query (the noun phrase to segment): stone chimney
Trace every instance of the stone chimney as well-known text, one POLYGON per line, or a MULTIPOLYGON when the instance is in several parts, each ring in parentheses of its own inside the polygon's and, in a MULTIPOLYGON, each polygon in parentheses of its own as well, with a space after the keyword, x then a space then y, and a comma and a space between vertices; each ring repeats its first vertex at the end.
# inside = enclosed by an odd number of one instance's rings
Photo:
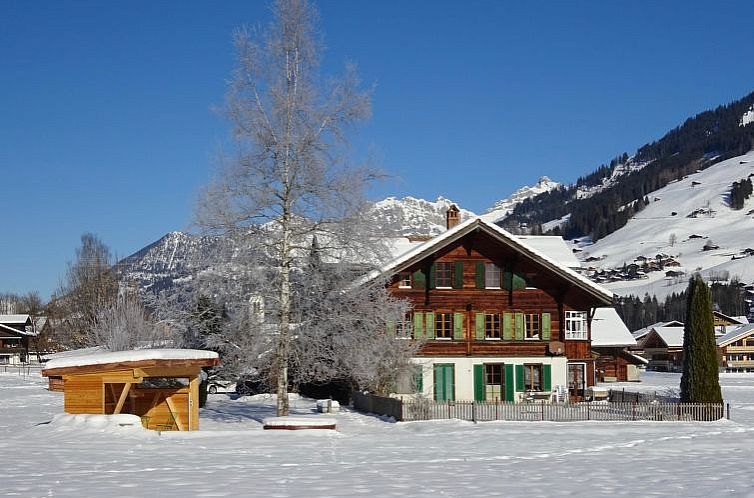
POLYGON ((446 215, 446 228, 450 229, 454 227, 459 224, 460 220, 460 215, 459 208, 455 204, 451 204, 448 208, 446 215))

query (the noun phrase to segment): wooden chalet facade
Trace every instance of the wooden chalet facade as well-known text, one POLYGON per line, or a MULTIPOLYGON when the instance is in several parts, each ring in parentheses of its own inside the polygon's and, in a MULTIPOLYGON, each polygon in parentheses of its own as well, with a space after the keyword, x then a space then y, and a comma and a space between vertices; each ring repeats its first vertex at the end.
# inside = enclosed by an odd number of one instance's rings
POLYGON ((748 324, 737 329, 722 336, 717 339, 717 344, 719 353, 720 367, 722 372, 754 372, 754 324, 748 324))
POLYGON ((375 274, 390 276, 389 289, 394 296, 409 300, 412 310, 403 323, 394 324, 396 335, 424 341, 414 360, 417 366, 416 390, 438 401, 467 400, 519 401, 523 399, 550 399, 555 391, 579 400, 595 378, 595 363, 590 346, 591 309, 612 304, 612 293, 556 262, 499 227, 478 217, 457 225, 457 212, 451 208, 448 213, 448 230, 396 259, 375 274))
POLYGON ((30 316, 26 314, 16 315, 0 315, 0 365, 14 365, 27 363, 29 359, 29 340, 35 336, 33 324, 30 316))
POLYGON ((217 353, 211 351, 163 349, 110 352, 88 350, 81 355, 74 351, 59 354, 48 361, 42 374, 52 379, 57 378, 62 379, 65 412, 71 414, 131 414, 139 416, 145 428, 156 430, 199 430, 199 377, 201 368, 218 365, 219 361, 217 353))

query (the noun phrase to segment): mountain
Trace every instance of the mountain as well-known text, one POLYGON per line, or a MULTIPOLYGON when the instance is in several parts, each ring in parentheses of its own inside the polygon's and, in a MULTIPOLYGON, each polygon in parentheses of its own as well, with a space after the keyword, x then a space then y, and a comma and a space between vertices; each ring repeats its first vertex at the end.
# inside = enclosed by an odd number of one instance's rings
POLYGON ((678 293, 686 289, 690 273, 700 271, 707 281, 724 281, 737 277, 743 282, 750 283, 754 281, 754 197, 750 196, 743 201, 741 209, 734 209, 731 192, 734 183, 754 179, 754 150, 747 154, 722 161, 685 177, 647 195, 649 203, 627 221, 626 225, 592 244, 588 239, 573 244, 585 265, 591 267, 590 276, 620 295, 656 295, 659 300, 674 292, 678 293), (617 275, 622 275, 621 280, 610 282, 617 275), (629 268, 635 264, 639 268, 629 268))
POLYGON ((481 216, 488 221, 495 222, 503 220, 512 213, 515 207, 527 199, 532 198, 560 187, 560 183, 552 181, 546 176, 542 176, 534 186, 526 186, 522 187, 517 190, 507 198, 498 201, 481 216))
MULTIPOLYGON (((384 233, 393 233, 403 236, 434 236, 446 230, 445 214, 449 206, 456 203, 441 196, 433 202, 408 196, 401 199, 394 197, 389 197, 381 201, 376 202, 370 212, 377 225, 382 228, 384 233)), ((472 212, 459 207, 462 221, 476 215, 472 212)))
POLYGON ((554 220, 565 220, 554 231, 569 238, 588 236, 598 240, 621 228, 646 205, 648 194, 684 177, 723 161, 746 153, 754 148, 754 92, 737 101, 697 114, 658 140, 640 147, 632 157, 625 153, 580 179, 575 184, 551 190, 520 202, 503 222, 507 225, 524 223, 531 227, 539 227, 554 220))
MULTIPOLYGON (((202 267, 201 262, 211 261, 213 255, 219 254, 225 248, 222 237, 200 236, 179 232, 172 232, 116 263, 121 280, 134 283, 142 289, 156 291, 167 289, 184 279, 191 279, 202 267)), ((369 215, 382 232, 408 237, 423 237, 437 235, 446 229, 445 214, 449 206, 456 203, 443 197, 438 197, 436 201, 428 201, 411 197, 398 198, 390 197, 374 204, 369 215)), ((460 208, 461 220, 476 216, 473 212, 460 208)), ((394 243, 396 250, 405 250, 408 246, 404 243, 394 243)))

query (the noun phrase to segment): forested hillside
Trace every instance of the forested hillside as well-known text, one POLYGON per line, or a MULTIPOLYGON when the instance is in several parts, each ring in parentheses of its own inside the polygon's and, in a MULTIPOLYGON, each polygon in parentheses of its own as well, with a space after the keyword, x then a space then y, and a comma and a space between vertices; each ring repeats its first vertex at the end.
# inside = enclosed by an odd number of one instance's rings
POLYGON ((507 219, 499 222, 506 226, 525 223, 535 231, 541 224, 570 215, 566 222, 551 231, 569 238, 591 235, 595 241, 624 226, 629 219, 649 202, 648 194, 695 171, 703 169, 723 160, 743 154, 754 148, 754 126, 751 119, 746 119, 754 105, 754 92, 742 99, 696 115, 655 142, 641 146, 630 159, 625 153, 598 167, 591 173, 582 177, 573 185, 561 187, 526 200, 518 205, 507 219))

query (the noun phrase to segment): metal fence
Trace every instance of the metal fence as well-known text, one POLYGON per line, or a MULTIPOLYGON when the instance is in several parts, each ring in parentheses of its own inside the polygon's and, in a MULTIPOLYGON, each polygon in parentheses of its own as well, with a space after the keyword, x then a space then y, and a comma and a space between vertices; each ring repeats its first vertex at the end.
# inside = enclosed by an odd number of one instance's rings
POLYGON ((689 404, 658 402, 598 402, 570 404, 566 403, 531 402, 523 403, 463 401, 439 402, 423 400, 404 401, 358 393, 354 397, 354 406, 356 410, 390 416, 400 421, 434 420, 439 419, 459 419, 477 422, 482 421, 546 421, 559 422, 596 420, 601 421, 711 421, 730 417, 730 408, 720 404, 689 404))

